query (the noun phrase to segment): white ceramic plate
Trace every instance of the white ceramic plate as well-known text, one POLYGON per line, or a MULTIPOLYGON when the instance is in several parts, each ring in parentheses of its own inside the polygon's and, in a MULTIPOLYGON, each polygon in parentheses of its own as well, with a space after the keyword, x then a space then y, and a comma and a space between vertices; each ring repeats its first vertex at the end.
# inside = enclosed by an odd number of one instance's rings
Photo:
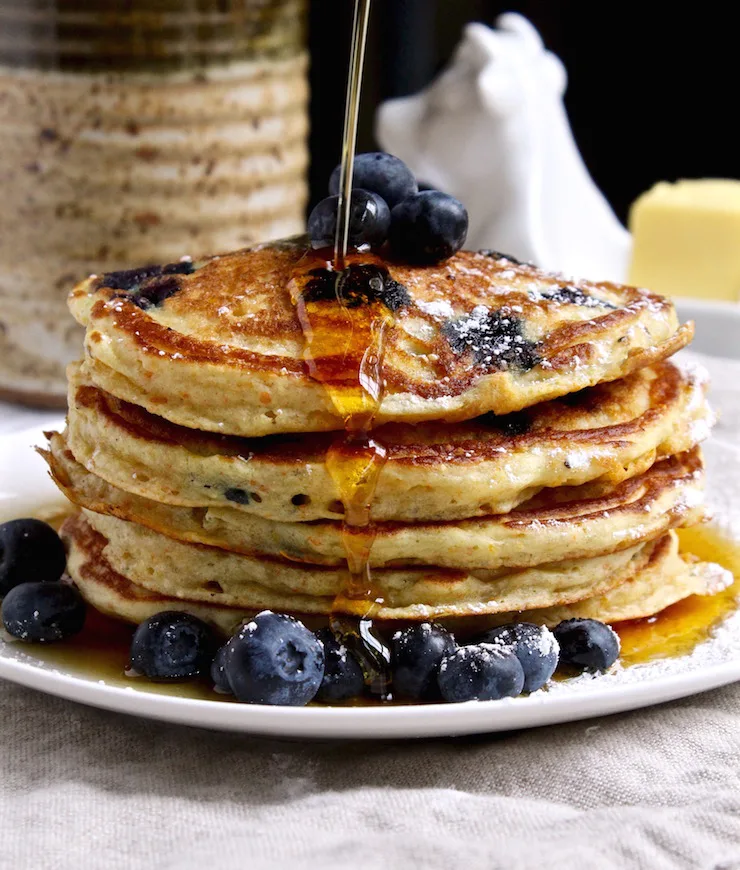
MULTIPOLYGON (((182 724, 240 732, 302 738, 408 738, 492 732, 548 725, 630 710, 665 702, 740 680, 740 618, 728 620, 722 638, 709 655, 705 652, 714 642, 701 645, 692 656, 645 665, 604 676, 577 679, 527 697, 494 702, 439 705, 343 708, 281 708, 244 705, 157 694, 140 682, 128 688, 43 665, 30 658, 22 644, 0 642, 0 676, 41 691, 105 709, 182 724)), ((46 473, 44 462, 33 452, 32 445, 42 443, 41 427, 0 437, 0 521, 26 513, 58 496, 46 473)), ((681 303, 681 315, 697 320, 698 349, 721 355, 740 357, 740 307, 681 303)))

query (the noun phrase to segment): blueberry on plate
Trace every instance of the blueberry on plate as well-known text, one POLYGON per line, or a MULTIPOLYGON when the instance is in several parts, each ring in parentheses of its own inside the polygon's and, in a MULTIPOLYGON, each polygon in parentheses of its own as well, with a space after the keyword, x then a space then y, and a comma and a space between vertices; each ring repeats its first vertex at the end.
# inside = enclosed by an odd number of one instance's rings
POLYGON ((439 191, 429 190, 417 194, 401 202, 392 209, 389 239, 392 251, 397 258, 410 264, 427 265, 438 263, 450 257, 463 247, 468 229, 468 214, 464 206, 455 198, 439 191))
POLYGON ((84 625, 86 614, 86 603, 76 588, 70 584, 57 582, 32 582, 20 584, 9 591, 2 603, 2 621, 8 633, 21 640, 30 642, 49 643, 59 641, 79 633, 84 625))
POLYGON ((560 664, 581 671, 605 671, 619 658, 620 642, 618 636, 608 624, 592 619, 577 618, 564 621, 558 624, 554 630, 554 634, 560 646, 560 664))
POLYGON ((9 521, 0 525, 0 597, 19 584, 34 581, 58 581, 65 570, 66 556, 63 544, 55 530, 48 524, 37 519, 26 518, 9 521))
MULTIPOLYGON (((362 189, 352 189, 348 240, 350 246, 357 248, 363 245, 378 247, 384 243, 387 237, 390 223, 390 210, 385 201, 377 194, 362 189)), ((337 222, 338 196, 331 196, 320 201, 314 208, 309 217, 307 227, 312 246, 318 248, 334 246, 337 222)))
POLYGON ((450 702, 463 702, 473 700, 496 700, 506 697, 515 697, 521 694, 524 684, 524 674, 521 664, 512 650, 499 645, 481 643, 461 647, 453 653, 444 657, 440 665, 438 681, 443 700, 450 702))
POLYGON ((423 623, 397 631, 393 636, 391 643, 391 664, 393 692, 394 696, 425 700, 435 700, 440 698, 439 687, 437 681, 440 665, 444 657, 453 654, 457 647, 454 637, 443 627, 429 623, 423 623))
MULTIPOLYGON (((383 198, 391 209, 401 201, 417 193, 418 187, 414 175, 402 160, 386 152, 366 152, 355 156, 353 167, 353 188, 361 188, 376 193, 383 198)), ((339 193, 341 165, 337 165, 330 176, 329 189, 330 194, 335 195, 339 193)))
POLYGON ((232 690, 238 700, 247 703, 287 706, 304 706, 314 698, 321 684, 324 673, 324 649, 320 640, 298 620, 291 616, 264 611, 241 627, 228 643, 225 664, 225 673, 232 690))
POLYGON ((487 631, 475 640, 479 643, 488 643, 511 648, 521 664, 524 674, 524 692, 530 693, 539 689, 549 681, 557 667, 559 658, 559 645, 552 632, 544 626, 524 622, 506 624, 487 631))
POLYGON ((224 644, 219 649, 213 659, 210 670, 211 679, 214 685, 214 690, 223 694, 232 694, 231 688, 225 673, 225 667, 226 655, 228 648, 228 644, 224 644))
POLYGON ((347 700, 362 695, 364 688, 364 676, 360 664, 344 644, 335 635, 331 629, 326 628, 316 633, 323 646, 325 663, 324 674, 317 694, 316 699, 324 702, 347 700))
POLYGON ((212 661, 216 645, 213 631, 205 622, 190 614, 180 611, 162 611, 139 624, 132 639, 130 651, 130 666, 133 671, 154 680, 182 680, 196 677, 208 672, 212 661))

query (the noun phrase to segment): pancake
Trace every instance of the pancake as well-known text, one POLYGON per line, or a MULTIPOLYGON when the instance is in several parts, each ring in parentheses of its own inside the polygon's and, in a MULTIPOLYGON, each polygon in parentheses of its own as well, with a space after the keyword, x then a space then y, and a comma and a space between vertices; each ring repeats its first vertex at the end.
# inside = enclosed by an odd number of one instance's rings
POLYGON ((529 611, 525 614, 513 614, 510 621, 524 618, 528 621, 553 627, 563 620, 574 618, 589 618, 609 623, 645 618, 655 615, 669 606, 691 595, 712 595, 732 584, 734 578, 730 572, 715 563, 700 562, 678 552, 678 540, 674 533, 664 537, 645 570, 637 572, 627 581, 602 595, 593 597, 568 605, 529 611))
MULTIPOLYGON (((645 473, 615 486, 601 497, 582 498, 582 488, 572 487, 550 490, 511 513, 478 519, 423 524, 377 523, 371 557, 374 568, 425 565, 456 568, 498 570, 602 555, 660 537, 669 529, 697 523, 703 518, 703 469, 699 448, 658 463, 645 473)), ((342 540, 342 523, 335 521, 280 523, 227 507, 193 508, 166 505, 120 490, 87 471, 75 460, 60 434, 50 437, 50 450, 44 453, 58 487, 74 503, 91 511, 135 522, 180 541, 203 544, 247 555, 281 557, 309 564, 342 566, 347 562, 342 540)))
MULTIPOLYGON (((228 606, 284 612, 366 614, 369 602, 344 596, 348 578, 346 568, 304 565, 275 558, 256 558, 202 545, 179 542, 134 523, 83 510, 79 523, 85 523, 105 538, 104 555, 112 569, 137 584, 160 594, 228 606)), ((373 572, 373 597, 383 602, 373 609, 373 618, 422 620, 487 614, 568 604, 606 591, 624 582, 647 563, 656 542, 650 542, 589 559, 575 559, 521 569, 469 570, 432 567, 380 569, 373 572)))
MULTIPOLYGON (((663 362, 624 378, 502 418, 487 415, 465 423, 388 424, 374 431, 374 438, 384 444, 389 456, 380 474, 370 514, 375 522, 447 521, 509 512, 545 487, 577 486, 592 482, 609 486, 647 470, 655 461, 690 449, 709 432, 711 414, 705 402, 706 379, 701 370, 663 362)), ((252 439, 202 433, 176 425, 90 385, 78 365, 71 367, 67 443, 76 459, 90 471, 120 489, 160 503, 198 508, 230 507, 271 521, 290 522, 342 518, 343 507, 337 486, 326 466, 326 454, 334 436, 320 433, 252 439)))
MULTIPOLYGON (((524 619, 554 626, 560 619, 578 616, 592 616, 610 622, 653 615, 669 605, 693 594, 711 594, 726 586, 731 579, 725 570, 711 563, 696 562, 676 555, 676 538, 671 534, 661 540, 642 570, 604 596, 583 600, 577 604, 548 610, 506 613, 481 621, 475 617, 457 621, 454 628, 462 633, 466 624, 475 631, 493 622, 497 624, 524 619)), ((206 602, 168 596, 138 585, 112 568, 105 556, 105 539, 78 516, 65 521, 61 532, 69 552, 68 571, 90 605, 109 616, 132 623, 138 623, 163 610, 183 610, 204 619, 226 635, 231 634, 242 621, 254 616, 255 608, 225 607, 206 602)), ((305 619, 314 627, 324 624, 326 619, 294 610, 293 615, 305 619)))
POLYGON ((350 276, 345 285, 349 306, 338 303, 329 264, 308 248, 305 237, 255 247, 195 264, 180 263, 91 277, 72 290, 69 303, 73 315, 86 329, 85 378, 110 394, 190 429, 252 437, 278 433, 327 431, 344 428, 342 408, 357 389, 356 378, 346 380, 348 372, 356 371, 367 346, 350 347, 354 313, 371 304, 392 317, 385 332, 382 374, 385 385, 375 422, 460 421, 486 413, 505 414, 603 382, 614 380, 671 355, 690 341, 694 327, 679 325, 673 303, 648 291, 615 284, 572 281, 498 254, 463 252, 436 266, 414 267, 361 252, 349 255, 350 276), (334 337, 313 361, 332 384, 336 403, 311 373, 296 301, 311 307, 334 337))

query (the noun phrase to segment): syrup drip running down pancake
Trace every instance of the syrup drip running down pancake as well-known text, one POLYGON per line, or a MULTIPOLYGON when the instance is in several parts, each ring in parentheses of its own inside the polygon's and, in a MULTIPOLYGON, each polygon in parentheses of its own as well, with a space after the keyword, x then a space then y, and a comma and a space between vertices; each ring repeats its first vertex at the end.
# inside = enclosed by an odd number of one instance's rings
POLYGON ((369 559, 374 537, 370 514, 378 479, 388 452, 381 441, 371 436, 370 432, 385 389, 384 371, 385 335, 393 323, 392 314, 380 295, 385 284, 384 273, 372 266, 351 266, 342 272, 335 272, 331 263, 317 259, 317 264, 303 280, 291 283, 291 294, 305 338, 304 356, 311 378, 323 385, 337 413, 344 422, 346 437, 336 436, 326 452, 325 467, 335 486, 343 509, 344 541, 349 580, 346 594, 359 600, 367 600, 369 612, 376 597, 373 590, 369 559))
MULTIPOLYGON (((394 315, 385 335, 385 389, 375 422, 459 421, 486 413, 505 414, 624 375, 667 357, 691 341, 692 325, 679 326, 671 301, 646 291, 608 283, 573 282, 494 253, 461 252, 438 266, 416 267, 386 261, 366 252, 348 255, 347 266, 375 266, 385 277, 375 294, 394 315)), ((304 356, 305 338, 290 291, 295 281, 309 283, 318 264, 303 238, 268 244, 212 259, 193 267, 188 264, 89 278, 73 291, 69 304, 76 319, 86 327, 85 375, 104 391, 192 429, 248 436, 343 429, 345 423, 324 386, 312 377, 304 356)))
MULTIPOLYGON (((305 339, 304 357, 311 378, 323 385, 334 409, 344 424, 345 434, 335 436, 326 453, 325 467, 336 489, 343 513, 341 539, 347 571, 346 581, 337 594, 338 607, 331 615, 332 629, 355 653, 362 665, 366 681, 374 695, 386 696, 390 683, 387 648, 372 631, 372 617, 385 603, 373 580, 370 559, 376 531, 371 521, 371 510, 379 477, 387 457, 387 447, 370 432, 382 401, 385 388, 384 363, 387 331, 393 326, 392 313, 382 296, 386 284, 386 273, 373 266, 348 266, 338 273, 331 262, 321 261, 300 280, 291 282, 290 292, 305 339), (351 599, 358 608, 359 622, 344 619, 343 599, 351 599)), ((343 249, 340 260, 343 264, 347 253, 343 249)))

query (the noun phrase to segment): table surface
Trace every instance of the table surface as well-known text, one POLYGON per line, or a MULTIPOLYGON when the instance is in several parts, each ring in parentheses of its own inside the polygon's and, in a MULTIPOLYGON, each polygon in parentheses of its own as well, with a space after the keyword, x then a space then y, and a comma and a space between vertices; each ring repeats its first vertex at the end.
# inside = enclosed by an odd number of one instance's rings
MULTIPOLYGON (((159 868, 306 868, 311 870, 421 868, 476 870, 561 868, 620 868, 740 870, 740 684, 634 713, 515 733, 411 742, 284 742, 196 730, 98 711, 0 681, 3 762, 0 774, 0 869, 159 868)), ((724 416, 718 430, 725 439, 740 431, 740 363, 727 363, 714 394, 724 416)), ((12 432, 57 418, 59 414, 0 406, 0 432, 12 432)))

